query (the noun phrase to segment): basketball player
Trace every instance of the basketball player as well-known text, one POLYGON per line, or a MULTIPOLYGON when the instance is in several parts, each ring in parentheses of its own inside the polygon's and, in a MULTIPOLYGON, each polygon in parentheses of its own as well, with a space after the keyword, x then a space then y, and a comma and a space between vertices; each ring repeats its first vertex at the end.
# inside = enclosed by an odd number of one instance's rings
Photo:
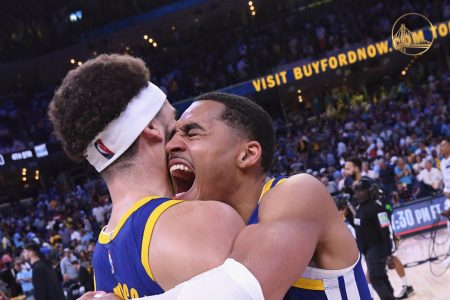
MULTIPOLYGON (((101 289, 114 292, 124 298, 136 298, 143 294, 156 294, 182 281, 187 274, 198 274, 202 267, 219 264, 217 259, 231 247, 230 238, 234 235, 240 224, 227 206, 212 204, 202 210, 203 205, 197 201, 184 202, 147 195, 168 193, 166 175, 161 173, 163 161, 154 162, 162 152, 160 145, 166 138, 164 131, 173 119, 162 92, 146 81, 148 77, 137 71, 138 67, 116 57, 102 56, 69 73, 50 105, 50 116, 66 151, 76 159, 86 155, 89 162, 101 172, 110 189, 113 202, 113 214, 107 226, 102 232, 94 256, 97 286, 101 289), (137 139, 137 152, 122 155, 137 139), (118 60, 120 64, 111 66, 111 61, 118 60), (219 223, 217 233, 212 223, 219 223), (132 78, 141 83, 133 85, 132 78), (136 202, 139 196, 147 196, 136 202), (208 237, 213 231, 214 237, 208 237)), ((241 229, 231 256, 239 260, 227 259, 223 265, 196 277, 178 290, 185 299, 197 298, 230 299, 263 299, 259 283, 248 269, 255 273, 262 283, 266 299, 278 299, 284 296, 289 286, 306 266, 316 251, 320 254, 313 263, 333 269, 348 267, 336 276, 322 272, 317 279, 299 280, 298 287, 321 297, 348 294, 353 298, 367 295, 363 280, 361 269, 353 239, 345 240, 349 234, 342 222, 337 222, 332 214, 338 215, 333 203, 321 200, 330 197, 321 184, 311 177, 301 176, 287 180, 279 189, 280 202, 265 210, 263 205, 251 215, 260 214, 261 223, 241 229), (294 202, 292 195, 301 192, 306 200, 294 202)), ((250 210, 254 210, 264 184, 264 173, 270 165, 271 155, 265 154, 265 163, 261 166, 262 153, 260 144, 241 134, 240 149, 235 148, 227 158, 236 163, 234 172, 242 182, 235 196, 251 193, 255 196, 250 210)), ((194 172, 182 157, 172 157, 170 168, 181 180, 176 184, 178 191, 189 184, 188 174, 194 172)), ((239 132, 221 122, 231 139, 239 132)), ((240 213, 250 212, 248 202, 236 208, 240 213)), ((273 203, 271 193, 267 192, 263 203, 273 203)), ((277 184, 273 181, 264 191, 277 184)), ((271 131, 271 119, 266 124, 271 131)), ((255 222, 258 218, 252 217, 248 221, 255 222)), ((311 276, 319 271, 311 269, 311 276)))
POLYGON ((149 72, 142 60, 127 56, 113 55, 102 55, 69 72, 56 92, 50 104, 48 112, 58 138, 68 156, 79 162, 85 158, 95 167, 107 184, 113 204, 111 218, 101 232, 94 252, 93 263, 97 289, 115 293, 125 299, 158 294, 198 274, 217 267, 210 294, 213 299, 220 299, 220 291, 225 289, 236 299, 263 299, 259 283, 244 266, 228 257, 237 234, 244 226, 244 222, 230 206, 219 202, 205 201, 181 201, 165 197, 174 194, 168 173, 165 149, 169 131, 175 120, 175 110, 168 102, 163 92, 149 81, 149 72))
MULTIPOLYGON (((169 154, 169 165, 177 198, 190 199, 218 199, 232 206, 249 225, 238 235, 230 257, 242 262, 255 276, 261 284, 266 299, 371 299, 354 240, 341 218, 328 192, 321 182, 308 175, 298 175, 288 178, 276 178, 265 181, 271 164, 274 144, 271 118, 260 107, 244 97, 221 93, 210 93, 201 96, 184 112, 177 124, 176 132, 166 147, 169 154), (291 286, 288 292, 284 295, 285 285, 291 286)), ((186 299, 175 295, 182 295, 178 290, 189 281, 164 295, 149 297, 143 299, 186 299)), ((206 287, 212 281, 201 281, 206 287)))

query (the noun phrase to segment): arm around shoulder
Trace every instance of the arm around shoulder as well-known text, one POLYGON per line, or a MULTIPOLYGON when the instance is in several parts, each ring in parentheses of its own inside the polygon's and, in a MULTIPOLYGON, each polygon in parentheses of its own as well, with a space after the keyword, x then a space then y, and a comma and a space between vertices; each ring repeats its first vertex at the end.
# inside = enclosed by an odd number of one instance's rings
POLYGON ((154 277, 159 284, 165 291, 201 273, 221 265, 229 255, 238 232, 244 228, 245 224, 235 210, 226 204, 214 201, 187 201, 172 207, 163 213, 156 224, 150 244, 149 261, 154 277))
POLYGON ((242 263, 253 273, 260 283, 266 299, 281 299, 290 287, 299 277, 310 261, 314 253, 321 234, 327 227, 327 214, 336 213, 336 209, 326 189, 321 182, 309 175, 296 175, 288 179, 265 194, 261 201, 259 211, 259 224, 247 226, 238 236, 231 256, 242 263))

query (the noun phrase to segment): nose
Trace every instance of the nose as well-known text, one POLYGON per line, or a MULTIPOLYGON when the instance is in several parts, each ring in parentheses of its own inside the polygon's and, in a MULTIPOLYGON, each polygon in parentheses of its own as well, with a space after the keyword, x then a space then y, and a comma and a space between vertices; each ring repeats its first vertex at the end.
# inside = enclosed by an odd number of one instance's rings
POLYGON ((179 134, 175 134, 169 141, 166 145, 165 147, 166 153, 171 154, 175 153, 184 152, 186 149, 186 145, 182 138, 181 138, 179 134))

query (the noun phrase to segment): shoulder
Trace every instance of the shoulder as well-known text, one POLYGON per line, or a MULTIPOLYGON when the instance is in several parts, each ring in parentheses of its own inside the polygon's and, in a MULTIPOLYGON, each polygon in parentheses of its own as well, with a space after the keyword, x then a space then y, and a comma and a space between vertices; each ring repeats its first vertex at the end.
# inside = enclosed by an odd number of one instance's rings
POLYGON ((336 213, 337 209, 327 189, 321 182, 311 175, 305 174, 299 174, 287 178, 283 183, 278 185, 266 193, 261 200, 260 207, 260 211, 270 211, 270 214, 276 214, 281 213, 285 217, 297 217, 300 215, 309 219, 319 219, 323 221, 323 214, 336 213))
POLYGON ((177 228, 184 231, 191 231, 195 227, 200 227, 204 229, 201 231, 207 232, 211 229, 216 229, 232 227, 240 227, 244 226, 243 220, 241 218, 233 208, 227 204, 216 201, 183 201, 177 205, 172 206, 165 213, 161 215, 160 221, 157 221, 162 225, 168 225, 167 230, 177 227, 177 224, 188 223, 191 225, 187 228, 177 228), (206 223, 210 226, 205 226, 206 223))
POLYGON ((47 268, 46 264, 40 261, 34 264, 32 269, 33 273, 43 272, 47 270, 47 268))
POLYGON ((168 209, 161 216, 156 224, 150 244, 149 261, 156 280, 163 289, 170 288, 196 275, 221 265, 230 254, 235 239, 238 234, 245 226, 244 222, 234 209, 223 203, 212 201, 185 201, 168 209))

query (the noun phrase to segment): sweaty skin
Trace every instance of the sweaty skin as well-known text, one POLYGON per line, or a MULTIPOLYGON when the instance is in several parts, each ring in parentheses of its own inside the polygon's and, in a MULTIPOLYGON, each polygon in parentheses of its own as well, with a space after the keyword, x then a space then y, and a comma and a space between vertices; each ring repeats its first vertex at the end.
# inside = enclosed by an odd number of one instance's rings
MULTIPOLYGON (((178 197, 188 200, 218 199, 227 204, 219 207, 215 201, 208 201, 214 208, 204 208, 209 212, 197 211, 197 207, 186 208, 193 213, 187 217, 184 210, 190 203, 185 202, 167 210, 158 221, 153 234, 149 256, 153 273, 158 283, 166 290, 202 272, 220 265, 229 256, 245 265, 255 276, 261 284, 265 299, 282 299, 294 281, 298 279, 308 265, 323 269, 343 269, 355 263, 358 258, 356 244, 341 218, 338 211, 325 187, 313 177, 308 175, 295 175, 266 193, 260 202, 259 223, 244 227, 259 199, 266 176, 261 167, 261 146, 222 121, 220 116, 224 109, 222 104, 212 101, 200 101, 194 103, 182 116, 177 124, 174 136, 166 146, 169 157, 169 168, 175 164, 182 164, 196 174, 193 184, 188 192, 178 193, 178 197), (198 231, 206 238, 199 242, 198 231), (224 238, 214 237, 219 232, 224 238), (239 213, 239 217, 231 207, 239 213), (235 238, 234 245, 231 240, 235 238)), ((82 300, 93 299, 85 295, 82 300)), ((177 179, 172 179, 177 186, 177 179)))
MULTIPOLYGON (((343 269, 355 263, 359 258, 356 243, 342 220, 336 207, 325 187, 312 176, 304 174, 293 176, 265 194, 260 203, 258 224, 247 226, 239 233, 230 256, 245 265, 260 282, 266 299, 281 299, 295 280, 299 278, 307 265, 328 270, 343 269)), ((185 199, 217 199, 230 205, 247 221, 257 204, 264 184, 265 174, 260 166, 261 154, 261 146, 220 120, 224 108, 223 104, 213 101, 198 101, 188 108, 177 123, 176 133, 166 146, 169 156, 169 167, 174 163, 183 163, 195 173, 195 178, 192 188, 179 196, 185 199)), ((178 181, 174 178, 175 186, 178 181)))

